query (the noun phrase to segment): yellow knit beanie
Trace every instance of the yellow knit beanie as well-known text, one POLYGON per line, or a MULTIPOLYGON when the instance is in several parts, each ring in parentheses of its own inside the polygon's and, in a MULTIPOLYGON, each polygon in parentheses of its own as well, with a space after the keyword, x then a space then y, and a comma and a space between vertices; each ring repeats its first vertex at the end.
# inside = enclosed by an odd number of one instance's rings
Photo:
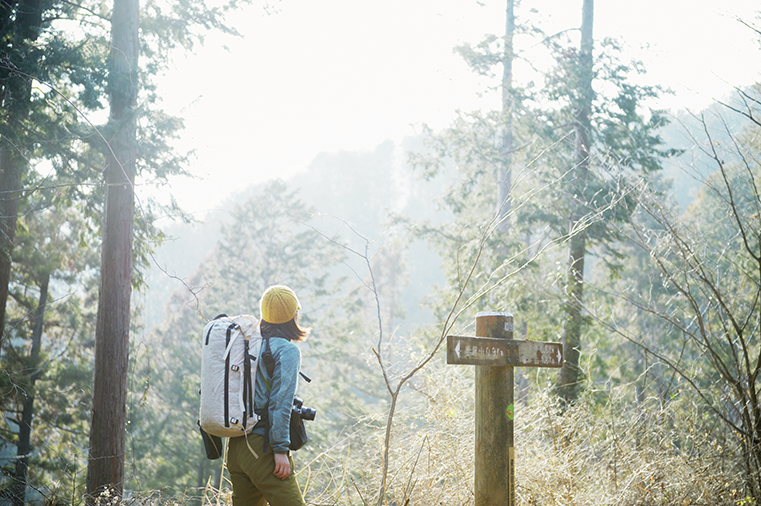
POLYGON ((260 306, 262 319, 269 323, 278 324, 285 323, 293 319, 300 308, 300 305, 295 293, 289 288, 283 285, 272 285, 264 293, 260 302, 260 306))

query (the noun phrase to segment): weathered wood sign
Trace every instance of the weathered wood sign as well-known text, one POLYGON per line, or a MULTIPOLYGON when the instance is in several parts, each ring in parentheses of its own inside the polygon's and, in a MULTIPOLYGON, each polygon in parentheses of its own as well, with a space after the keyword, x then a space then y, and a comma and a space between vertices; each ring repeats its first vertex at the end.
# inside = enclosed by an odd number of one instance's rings
POLYGON ((513 340, 513 315, 508 313, 478 313, 476 320, 476 337, 464 336, 447 336, 447 364, 476 365, 475 421, 476 425, 475 472, 475 506, 515 506, 514 459, 514 429, 513 422, 515 414, 513 385, 514 381, 513 367, 540 367, 561 368, 563 360, 563 349, 560 343, 513 340))
POLYGON ((447 336, 447 364, 475 365, 513 366, 560 368, 562 364, 562 344, 551 342, 539 342, 523 340, 511 340, 496 338, 455 336, 447 336))

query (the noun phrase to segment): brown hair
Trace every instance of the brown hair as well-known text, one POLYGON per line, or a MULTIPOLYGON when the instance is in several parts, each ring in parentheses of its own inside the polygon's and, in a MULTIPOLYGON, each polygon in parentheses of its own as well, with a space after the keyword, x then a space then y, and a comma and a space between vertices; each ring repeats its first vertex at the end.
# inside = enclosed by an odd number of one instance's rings
POLYGON ((279 324, 270 323, 262 319, 260 325, 261 335, 266 338, 276 336, 299 342, 306 340, 311 331, 311 327, 301 327, 296 321, 298 315, 287 322, 279 324))

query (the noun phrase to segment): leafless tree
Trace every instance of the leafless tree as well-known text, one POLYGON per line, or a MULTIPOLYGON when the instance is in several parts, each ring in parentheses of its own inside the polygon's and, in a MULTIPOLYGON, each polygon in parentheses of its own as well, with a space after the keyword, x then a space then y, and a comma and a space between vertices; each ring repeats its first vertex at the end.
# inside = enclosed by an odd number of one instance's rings
POLYGON ((759 375, 761 371, 761 171, 761 124, 758 120, 761 103, 758 95, 740 91, 740 106, 731 108, 752 122, 742 134, 736 134, 723 122, 729 142, 720 142, 707 125, 706 117, 700 117, 702 143, 695 137, 696 145, 712 162, 716 170, 703 181, 703 187, 691 206, 684 212, 667 204, 663 197, 644 184, 638 189, 638 212, 632 222, 632 238, 650 257, 660 276, 663 289, 657 294, 631 291, 618 294, 644 314, 657 317, 669 324, 671 339, 675 336, 681 341, 677 347, 666 339, 650 339, 636 332, 634 325, 622 318, 594 315, 616 332, 639 345, 668 365, 692 388, 712 413, 736 436, 746 474, 748 494, 761 501, 761 407, 759 375))

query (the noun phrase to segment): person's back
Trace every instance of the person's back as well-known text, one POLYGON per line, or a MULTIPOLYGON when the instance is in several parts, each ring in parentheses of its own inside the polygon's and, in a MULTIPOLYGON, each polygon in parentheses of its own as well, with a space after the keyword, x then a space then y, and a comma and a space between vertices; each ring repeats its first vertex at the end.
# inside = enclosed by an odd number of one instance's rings
POLYGON ((233 487, 233 506, 264 506, 267 502, 272 506, 300 506, 305 505, 293 472, 293 460, 290 454, 290 418, 300 370, 301 358, 300 350, 292 341, 305 341, 310 329, 301 328, 296 322, 300 306, 295 293, 286 286, 276 285, 265 290, 260 303, 262 317, 260 328, 264 341, 258 363, 254 408, 263 417, 248 436, 230 438, 227 465, 233 487))

